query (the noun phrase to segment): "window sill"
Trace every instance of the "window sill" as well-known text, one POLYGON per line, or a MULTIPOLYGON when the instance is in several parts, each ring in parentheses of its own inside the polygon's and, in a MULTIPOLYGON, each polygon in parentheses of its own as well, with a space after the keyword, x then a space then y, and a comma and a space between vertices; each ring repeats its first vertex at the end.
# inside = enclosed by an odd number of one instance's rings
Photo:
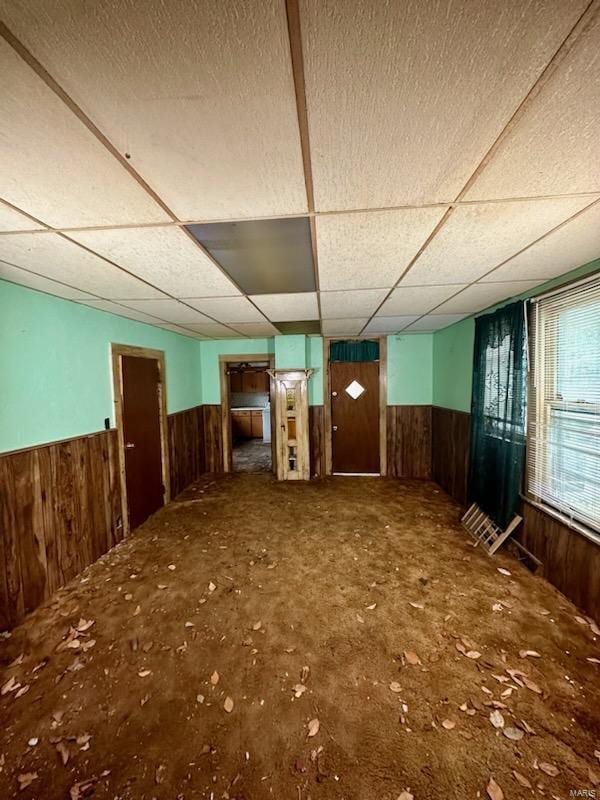
POLYGON ((521 500, 558 521, 566 527, 578 533, 594 543, 600 546, 600 534, 583 524, 571 519, 559 511, 548 505, 539 502, 527 496, 521 494, 521 500))

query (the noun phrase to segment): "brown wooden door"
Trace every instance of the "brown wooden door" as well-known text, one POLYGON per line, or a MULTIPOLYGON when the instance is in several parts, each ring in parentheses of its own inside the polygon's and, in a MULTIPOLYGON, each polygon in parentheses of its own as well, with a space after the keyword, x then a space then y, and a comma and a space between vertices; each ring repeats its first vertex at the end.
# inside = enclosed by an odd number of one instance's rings
POLYGON ((332 435, 332 464, 334 473, 372 473, 376 474, 380 473, 379 432, 379 362, 363 362, 341 363, 335 362, 330 364, 332 435))
POLYGON ((125 473, 130 530, 133 530, 164 504, 160 423, 159 372, 157 359, 122 355, 123 406, 122 410, 125 451, 125 473))

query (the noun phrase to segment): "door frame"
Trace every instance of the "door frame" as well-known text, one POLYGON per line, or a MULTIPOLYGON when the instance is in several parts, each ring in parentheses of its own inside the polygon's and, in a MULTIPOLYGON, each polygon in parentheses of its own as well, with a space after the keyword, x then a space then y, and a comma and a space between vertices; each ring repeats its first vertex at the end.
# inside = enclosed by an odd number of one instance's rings
POLYGON ((123 393, 122 356, 129 356, 153 359, 157 361, 159 379, 158 388, 158 405, 160 429, 162 480, 164 488, 163 497, 165 506, 169 503, 171 498, 166 401, 166 364, 164 351, 120 344, 111 343, 111 357, 114 395, 115 418, 117 433, 121 495, 122 520, 124 537, 128 535, 130 531, 125 465, 125 445, 123 425, 123 393))
POLYGON ((330 347, 332 341, 377 341, 379 345, 379 438, 380 476, 387 476, 387 337, 357 336, 323 337, 323 359, 324 423, 324 447, 325 475, 332 475, 332 427, 330 361, 330 347))
MULTIPOLYGON (((273 369, 275 362, 274 354, 268 353, 264 354, 219 354, 219 374, 221 401, 221 428, 223 459, 223 472, 233 472, 231 429, 230 386, 227 371, 229 363, 246 362, 250 363, 257 362, 267 362, 269 369, 273 369)), ((271 436, 272 472, 276 472, 277 464, 277 458, 274 433, 274 381, 270 375, 269 390, 269 395, 271 411, 271 436)))

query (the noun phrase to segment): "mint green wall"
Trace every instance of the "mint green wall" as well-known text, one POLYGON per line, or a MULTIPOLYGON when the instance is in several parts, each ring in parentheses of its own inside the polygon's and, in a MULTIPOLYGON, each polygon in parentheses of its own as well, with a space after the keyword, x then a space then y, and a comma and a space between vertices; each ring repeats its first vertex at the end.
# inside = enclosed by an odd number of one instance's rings
POLYGON ((306 347, 307 359, 307 367, 312 368, 313 372, 309 381, 309 405, 322 405, 324 401, 323 372, 323 339, 319 336, 312 336, 307 339, 306 347))
POLYGON ((388 391, 387 401, 389 405, 430 405, 432 401, 433 339, 433 334, 421 334, 403 335, 399 334, 387 337, 388 391))
MULTIPOLYGON (((472 364, 475 324, 475 317, 469 317, 434 334, 433 363, 433 404, 439 406, 462 411, 471 411, 472 364)), ((517 299, 526 299, 600 270, 600 258, 543 284, 530 291, 502 302, 481 312, 487 313, 517 299)))
POLYGON ((306 368, 307 364, 307 337, 304 335, 277 335, 274 340, 275 352, 275 367, 278 369, 285 369, 306 368))
POLYGON ((200 404, 200 377, 197 365, 198 342, 193 339, 54 297, 0 280, 0 452, 16 449, 102 430, 107 416, 114 425, 110 347, 111 342, 161 349, 166 353, 167 390, 167 408, 170 413, 200 404))

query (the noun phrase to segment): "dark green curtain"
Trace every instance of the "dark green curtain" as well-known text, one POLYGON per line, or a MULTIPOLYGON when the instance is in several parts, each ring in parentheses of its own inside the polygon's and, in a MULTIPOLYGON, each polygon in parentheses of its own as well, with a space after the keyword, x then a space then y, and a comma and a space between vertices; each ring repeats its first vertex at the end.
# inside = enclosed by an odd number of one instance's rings
POLYGON ((493 313, 475 319, 475 337, 471 417, 471 440, 469 486, 470 502, 475 502, 502 528, 506 527, 517 511, 522 480, 525 446, 527 367, 527 349, 524 302, 520 301, 506 306, 493 313))
POLYGON ((330 347, 330 362, 354 362, 375 361, 379 360, 379 342, 370 340, 343 340, 339 341, 332 341, 330 347))

